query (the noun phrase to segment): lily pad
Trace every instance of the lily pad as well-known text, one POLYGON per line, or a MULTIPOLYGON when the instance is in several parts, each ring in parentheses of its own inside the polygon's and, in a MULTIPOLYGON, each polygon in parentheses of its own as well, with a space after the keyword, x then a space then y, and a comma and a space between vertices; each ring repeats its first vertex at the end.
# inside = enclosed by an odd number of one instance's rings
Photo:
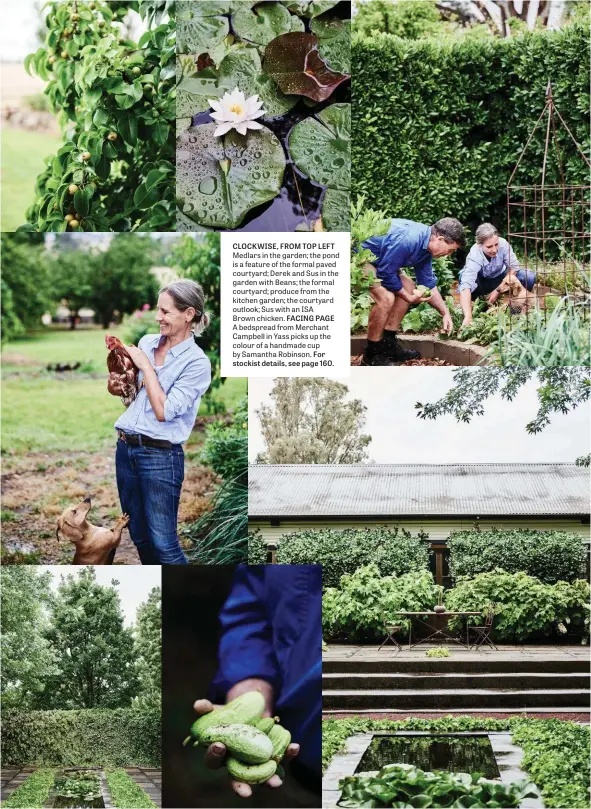
POLYGON ((253 48, 237 49, 225 58, 220 65, 218 83, 222 93, 224 89, 231 90, 237 87, 248 97, 257 94, 263 103, 265 111, 265 120, 283 115, 291 109, 298 101, 298 96, 287 96, 281 92, 272 78, 262 73, 260 57, 257 50, 253 48))
POLYGON ((177 59, 177 79, 176 118, 182 118, 188 116, 192 116, 210 109, 209 98, 219 98, 223 93, 219 88, 217 82, 217 72, 212 68, 207 68, 199 72, 183 75, 181 63, 177 59))
POLYGON ((290 32, 304 31, 304 24, 297 16, 293 16, 283 5, 274 3, 260 3, 250 9, 249 4, 240 5, 232 15, 232 25, 235 33, 243 39, 264 47, 279 35, 290 32))
POLYGON ((319 39, 319 54, 333 70, 347 74, 351 73, 351 48, 350 44, 351 28, 351 21, 326 15, 311 20, 310 29, 319 39))
POLYGON ((302 95, 319 102, 326 100, 341 83, 347 80, 349 76, 332 70, 321 57, 318 50, 319 41, 316 35, 305 33, 288 33, 280 36, 270 42, 266 47, 263 68, 264 72, 273 78, 284 93, 302 95))
POLYGON ((348 232, 350 229, 350 196, 349 191, 337 189, 327 188, 323 201, 322 212, 322 220, 325 230, 330 231, 339 231, 348 232))
POLYGON ((310 117, 296 124, 291 130, 288 137, 288 148, 297 168, 314 181, 329 188, 345 190, 350 189, 350 140, 351 106, 347 104, 333 104, 318 113, 317 117, 310 117))
POLYGON ((194 53, 199 54, 209 52, 221 44, 229 32, 229 19, 222 15, 231 11, 233 7, 233 2, 209 2, 205 0, 185 0, 177 5, 177 53, 194 53))
POLYGON ((295 13, 301 16, 312 18, 324 13, 338 4, 339 0, 282 0, 282 4, 295 13))
POLYGON ((234 129, 222 137, 215 138, 214 134, 217 124, 205 124, 187 129, 177 140, 177 201, 182 213, 204 227, 231 229, 238 227, 248 212, 277 196, 281 189, 285 166, 285 157, 281 143, 268 128, 248 132, 248 136, 241 136, 234 129))

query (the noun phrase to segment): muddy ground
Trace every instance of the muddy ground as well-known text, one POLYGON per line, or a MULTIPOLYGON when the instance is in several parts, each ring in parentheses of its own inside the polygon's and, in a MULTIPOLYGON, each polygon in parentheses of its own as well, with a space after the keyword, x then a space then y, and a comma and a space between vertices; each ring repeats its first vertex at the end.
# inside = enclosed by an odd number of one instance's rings
MULTIPOLYGON (((5 455, 3 459, 2 488, 2 563, 70 564, 74 554, 74 546, 64 540, 56 539, 56 522, 59 515, 65 508, 89 496, 92 500, 92 508, 87 519, 94 524, 110 527, 121 513, 115 478, 114 446, 96 453, 64 452, 52 454, 30 452, 26 455, 5 455)), ((188 452, 185 464, 185 479, 182 491, 179 516, 180 528, 184 522, 193 522, 204 513, 219 480, 209 468, 202 466, 188 452)), ((137 553, 126 529, 115 558, 115 564, 139 564, 137 553)), ((181 538, 181 543, 187 549, 191 544, 181 538)))

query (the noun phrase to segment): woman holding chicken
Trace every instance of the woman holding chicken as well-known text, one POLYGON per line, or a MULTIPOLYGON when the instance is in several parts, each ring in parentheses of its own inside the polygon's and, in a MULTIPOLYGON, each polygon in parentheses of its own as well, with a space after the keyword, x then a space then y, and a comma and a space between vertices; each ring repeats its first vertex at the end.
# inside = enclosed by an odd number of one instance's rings
MULTIPOLYGON (((188 564, 180 545, 177 532, 178 509, 184 474, 183 444, 189 437, 196 418, 201 398, 209 387, 211 379, 210 361, 194 339, 209 323, 202 288, 192 280, 178 280, 159 290, 156 318, 161 333, 144 335, 137 346, 122 347, 138 370, 135 398, 115 424, 118 435, 116 455, 116 476, 122 510, 130 516, 129 530, 142 564, 188 564)), ((110 390, 114 381, 112 372, 110 378, 110 390)))

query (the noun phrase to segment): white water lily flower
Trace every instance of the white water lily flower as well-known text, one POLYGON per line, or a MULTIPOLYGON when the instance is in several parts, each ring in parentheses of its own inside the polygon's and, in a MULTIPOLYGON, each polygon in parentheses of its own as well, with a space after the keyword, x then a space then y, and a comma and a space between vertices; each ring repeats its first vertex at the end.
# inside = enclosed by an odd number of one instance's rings
POLYGON ((264 128, 255 120, 266 113, 257 94, 248 98, 237 87, 230 92, 226 92, 221 99, 207 99, 214 111, 210 116, 219 124, 214 133, 215 137, 222 136, 232 129, 236 129, 239 134, 246 135, 248 129, 254 130, 264 128))

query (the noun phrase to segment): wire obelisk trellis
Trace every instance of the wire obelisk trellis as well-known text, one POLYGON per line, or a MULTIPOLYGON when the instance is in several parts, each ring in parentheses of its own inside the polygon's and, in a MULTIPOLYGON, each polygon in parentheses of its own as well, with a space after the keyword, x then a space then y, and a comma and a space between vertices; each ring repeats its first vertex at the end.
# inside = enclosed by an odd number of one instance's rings
MULTIPOLYGON (((507 238, 523 268, 536 274, 533 290, 527 295, 517 286, 510 291, 509 308, 512 314, 519 316, 538 310, 548 315, 553 309, 558 299, 567 296, 575 302, 585 302, 589 288, 591 229, 590 217, 591 189, 589 178, 590 163, 554 103, 551 82, 547 87, 545 105, 516 163, 507 186, 507 238), (544 145, 541 172, 534 178, 532 184, 518 185, 514 181, 522 160, 538 132, 543 133, 544 145), (581 158, 585 165, 586 184, 568 184, 559 139, 560 130, 575 147, 568 157, 570 173, 577 168, 573 163, 581 158)), ((581 306, 584 317, 588 313, 587 306, 581 306)))

